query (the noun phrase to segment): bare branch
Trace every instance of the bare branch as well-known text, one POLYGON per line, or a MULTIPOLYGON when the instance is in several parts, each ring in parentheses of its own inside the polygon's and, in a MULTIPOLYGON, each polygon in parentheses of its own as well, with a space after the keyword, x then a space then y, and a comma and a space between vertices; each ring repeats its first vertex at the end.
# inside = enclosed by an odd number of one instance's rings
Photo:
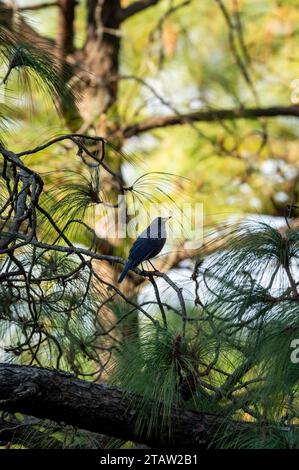
POLYGON ((39 431, 38 427, 34 427, 39 424, 39 420, 26 419, 24 423, 19 421, 12 415, 6 418, 0 417, 0 445, 11 444, 19 444, 28 447, 30 441, 30 448, 40 448, 43 441, 47 440, 47 448, 52 448, 59 449, 63 447, 60 441, 52 436, 53 428, 51 433, 39 431))
POLYGON ((130 5, 126 8, 121 10, 120 16, 120 20, 121 22, 126 20, 132 16, 138 13, 143 11, 148 8, 154 6, 159 3, 160 0, 137 0, 137 1, 130 5))
POLYGON ((22 12, 27 11, 34 11, 42 9, 50 8, 54 7, 58 7, 60 6, 58 1, 54 1, 50 2, 43 2, 35 4, 29 5, 20 6, 18 7, 18 11, 22 12))
POLYGON ((139 123, 125 127, 122 131, 125 138, 129 138, 155 129, 178 125, 179 124, 188 124, 192 122, 215 122, 223 120, 251 119, 255 119, 263 117, 268 117, 270 118, 282 116, 288 116, 299 117, 299 105, 283 106, 277 106, 253 108, 237 108, 202 111, 197 111, 189 113, 177 115, 178 114, 173 115, 149 118, 139 123))

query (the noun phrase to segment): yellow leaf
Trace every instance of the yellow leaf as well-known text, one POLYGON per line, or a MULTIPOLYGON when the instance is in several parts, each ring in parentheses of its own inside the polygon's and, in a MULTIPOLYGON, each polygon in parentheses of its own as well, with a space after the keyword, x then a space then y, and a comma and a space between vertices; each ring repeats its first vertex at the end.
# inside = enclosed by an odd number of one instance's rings
POLYGON ((176 49, 178 35, 176 30, 171 23, 167 23, 163 25, 162 36, 162 41, 164 52, 167 57, 172 57, 176 49))

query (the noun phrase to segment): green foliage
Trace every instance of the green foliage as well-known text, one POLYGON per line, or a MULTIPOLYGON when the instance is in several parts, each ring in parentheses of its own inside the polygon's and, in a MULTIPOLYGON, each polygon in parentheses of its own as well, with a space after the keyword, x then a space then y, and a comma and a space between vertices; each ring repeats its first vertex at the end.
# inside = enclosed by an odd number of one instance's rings
MULTIPOLYGON (((67 108, 73 115, 76 111, 76 98, 73 91, 68 82, 70 75, 70 70, 67 65, 63 66, 60 64, 55 56, 50 50, 50 44, 45 40, 38 40, 25 25, 22 18, 11 18, 7 10, 0 6, 0 65, 5 72, 0 81, 1 87, 6 89, 1 91, 1 101, 5 100, 6 104, 1 104, 1 114, 17 114, 14 109, 17 96, 21 92, 21 101, 23 108, 27 98, 28 105, 32 104, 35 98, 32 94, 38 91, 44 99, 48 97, 53 101, 57 110, 67 108), (13 76, 17 77, 17 83, 15 87, 13 83, 13 76), (18 25, 17 31, 13 31, 12 24, 18 25)), ((3 124, 1 123, 2 130, 3 132, 3 124)))
POLYGON ((46 48, 45 45, 34 45, 31 43, 22 42, 4 48, 3 52, 10 74, 13 70, 17 70, 18 78, 20 82, 22 93, 31 91, 32 78, 35 82, 35 87, 39 89, 45 96, 49 96, 57 105, 59 100, 65 106, 69 105, 74 107, 75 98, 71 89, 68 84, 68 78, 69 74, 66 68, 58 65, 57 60, 46 48))
POLYGON ((223 422, 215 436, 214 444, 218 447, 271 448, 298 448, 299 390, 299 367, 291 361, 291 342, 298 337, 298 294, 291 280, 296 269, 298 257, 298 230, 289 230, 284 234, 264 223, 255 223, 251 221, 242 226, 231 238, 223 249, 208 259, 199 276, 202 307, 196 307, 188 312, 189 322, 186 337, 182 337, 170 311, 168 315, 169 326, 168 330, 146 326, 142 329, 138 339, 123 344, 116 358, 113 371, 114 383, 137 395, 133 400, 139 415, 139 430, 148 425, 149 432, 156 432, 168 423, 172 406, 185 406, 199 411, 216 413, 223 417, 223 422), (232 434, 228 445, 227 440, 231 432, 231 418, 248 421, 250 425, 245 438, 242 433, 232 434), (157 422, 158 409, 164 418, 163 424, 157 422))
POLYGON ((158 435, 171 425, 170 416, 172 407, 177 406, 180 400, 178 391, 179 385, 178 369, 182 367, 182 362, 186 363, 189 357, 176 349, 181 346, 181 338, 168 330, 145 327, 141 330, 139 339, 123 343, 115 359, 115 364, 111 382, 124 388, 132 398, 134 405, 138 410, 139 416, 136 427, 136 432, 142 432, 145 426, 149 434, 154 433, 158 435), (163 421, 157 421, 158 413, 162 413, 163 421))

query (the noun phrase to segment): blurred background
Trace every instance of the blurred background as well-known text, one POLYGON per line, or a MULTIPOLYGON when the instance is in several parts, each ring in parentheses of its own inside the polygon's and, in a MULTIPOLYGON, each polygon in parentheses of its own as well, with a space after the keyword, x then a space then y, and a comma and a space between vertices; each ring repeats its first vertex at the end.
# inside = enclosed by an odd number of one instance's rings
MULTIPOLYGON (((278 108, 271 118, 254 116, 250 119, 221 119, 221 115, 212 114, 218 110, 281 107, 288 107, 296 103, 299 74, 298 69, 298 5, 296 0, 228 0, 200 2, 196 1, 162 0, 138 12, 129 11, 133 3, 128 0, 105 2, 100 22, 94 13, 96 2, 18 0, 10 4, 22 13, 28 26, 49 42, 59 55, 64 57, 72 68, 72 75, 69 79, 79 95, 78 99, 80 116, 58 115, 52 103, 32 83, 33 105, 22 93, 19 97, 23 105, 18 107, 17 118, 13 124, 13 141, 10 146, 15 150, 40 144, 45 139, 73 128, 93 132, 106 137, 126 154, 128 158, 114 156, 115 166, 130 183, 147 170, 153 172, 170 172, 190 179, 190 184, 184 185, 184 194, 189 200, 204 202, 204 227, 229 219, 230 215, 260 214, 278 217, 284 216, 285 205, 298 200, 297 116, 281 116, 278 108), (119 3, 129 16, 120 22, 115 16, 119 3), (167 125, 167 116, 177 117, 177 125, 167 125), (150 124, 144 129, 133 128, 138 123, 150 124), (143 165, 132 164, 134 155, 143 165), (196 112, 208 112, 207 116, 195 116, 196 112)), ((69 157, 67 150, 48 149, 48 156, 34 156, 34 165, 40 169, 49 171, 76 165, 69 157)), ((172 190, 174 195, 181 191, 182 179, 177 179, 172 190)))

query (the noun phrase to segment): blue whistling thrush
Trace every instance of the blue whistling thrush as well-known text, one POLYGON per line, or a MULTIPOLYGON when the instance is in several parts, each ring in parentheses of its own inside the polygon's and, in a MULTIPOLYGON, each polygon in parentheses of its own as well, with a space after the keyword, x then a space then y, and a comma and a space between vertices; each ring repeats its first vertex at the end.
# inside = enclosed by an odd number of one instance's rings
POLYGON ((129 253, 129 256, 124 268, 118 280, 120 284, 130 269, 134 269, 141 263, 154 257, 161 251, 165 244, 167 235, 166 232, 166 223, 171 217, 156 217, 151 223, 138 237, 133 244, 129 253))

